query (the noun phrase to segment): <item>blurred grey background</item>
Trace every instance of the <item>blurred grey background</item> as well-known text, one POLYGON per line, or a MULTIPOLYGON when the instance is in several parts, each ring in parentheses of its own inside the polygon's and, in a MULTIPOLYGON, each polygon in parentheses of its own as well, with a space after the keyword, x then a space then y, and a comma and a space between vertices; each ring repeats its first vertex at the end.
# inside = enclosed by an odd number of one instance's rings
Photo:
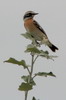
POLYGON ((22 34, 20 33, 25 33, 25 29, 23 25, 23 16, 26 11, 30 10, 40 13, 35 18, 38 22, 43 27, 52 43, 53 43, 60 49, 55 53, 54 53, 46 46, 42 46, 41 49, 48 50, 50 53, 51 54, 59 56, 54 61, 45 59, 43 58, 39 58, 36 62, 35 66, 34 67, 34 72, 43 71, 48 72, 52 71, 56 76, 56 78, 52 77, 46 77, 48 78, 42 77, 37 77, 35 80, 37 84, 37 85, 34 89, 30 91, 28 96, 28 100, 31 100, 32 96, 34 96, 38 99, 43 100, 66 100, 66 0, 0 0, 0 100, 24 100, 24 92, 22 92, 18 91, 18 88, 22 81, 21 78, 21 76, 26 74, 27 76, 27 71, 22 69, 24 68, 23 67, 11 64, 5 63, 2 62, 8 59, 8 58, 13 57, 19 60, 25 59, 28 64, 29 64, 31 59, 29 54, 25 54, 24 51, 26 48, 26 46, 31 42, 20 35, 22 34))

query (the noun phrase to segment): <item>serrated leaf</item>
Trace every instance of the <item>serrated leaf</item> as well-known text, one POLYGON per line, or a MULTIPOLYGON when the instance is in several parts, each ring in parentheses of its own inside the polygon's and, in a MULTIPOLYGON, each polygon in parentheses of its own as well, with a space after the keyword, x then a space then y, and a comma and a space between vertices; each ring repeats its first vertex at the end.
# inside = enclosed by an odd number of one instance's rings
POLYGON ((8 60, 4 61, 5 62, 14 64, 21 65, 25 68, 29 66, 26 65, 26 62, 24 60, 18 61, 17 60, 13 58, 9 58, 8 60))
POLYGON ((34 75, 36 76, 46 76, 44 77, 51 76, 56 77, 52 72, 46 73, 48 72, 39 72, 34 75))
POLYGON ((34 98, 33 96, 32 100, 36 100, 35 96, 34 98))
POLYGON ((28 91, 32 89, 32 85, 28 83, 23 83, 19 86, 18 90, 23 91, 28 91))

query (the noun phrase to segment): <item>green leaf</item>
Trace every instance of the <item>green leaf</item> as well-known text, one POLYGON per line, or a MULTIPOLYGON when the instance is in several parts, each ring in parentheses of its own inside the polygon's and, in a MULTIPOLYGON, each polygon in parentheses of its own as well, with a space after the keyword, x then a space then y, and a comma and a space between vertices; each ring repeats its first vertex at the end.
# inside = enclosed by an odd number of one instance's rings
POLYGON ((52 72, 46 73, 48 72, 39 72, 34 75, 36 76, 46 76, 44 77, 51 76, 56 77, 52 72))
POLYGON ((27 76, 22 76, 21 78, 26 82, 28 82, 29 78, 30 78, 29 75, 27 76))
POLYGON ((47 58, 48 59, 55 60, 52 58, 56 58, 58 56, 49 55, 49 52, 47 51, 40 50, 37 48, 38 47, 32 44, 31 44, 29 45, 28 45, 26 50, 24 51, 27 52, 34 53, 35 55, 47 58))
POLYGON ((54 61, 53 57, 54 58, 57 58, 59 56, 55 56, 51 55, 47 58, 53 60, 54 61))
POLYGON ((29 33, 25 32, 27 33, 21 34, 21 35, 25 37, 27 39, 31 40, 33 45, 37 46, 38 48, 40 45, 41 44, 37 42, 36 43, 35 38, 33 38, 33 36, 29 33))
POLYGON ((27 33, 21 34, 21 35, 25 37, 27 39, 33 40, 34 38, 30 35, 32 34, 25 32, 27 33))
POLYGON ((54 59, 52 59, 57 57, 58 56, 49 55, 49 53, 50 52, 41 50, 41 54, 40 52, 39 56, 44 57, 48 59, 50 59, 54 61, 54 59))
POLYGON ((33 96, 32 100, 36 100, 35 96, 34 98, 33 96))
POLYGON ((23 91, 28 91, 32 89, 32 85, 28 83, 23 83, 19 86, 18 90, 23 91))
POLYGON ((32 52, 38 54, 42 52, 36 47, 37 46, 32 45, 28 45, 26 51, 24 52, 32 52))
POLYGON ((50 73, 49 71, 48 76, 51 76, 56 77, 56 75, 54 75, 51 71, 50 73))
POLYGON ((21 65, 25 68, 29 66, 26 65, 26 62, 24 60, 18 61, 17 60, 13 58, 9 58, 8 60, 4 61, 5 62, 14 64, 21 65))
POLYGON ((37 85, 36 84, 34 80, 32 79, 31 78, 30 84, 33 86, 37 85))
POLYGON ((48 51, 44 51, 42 49, 39 55, 40 56, 48 58, 49 56, 49 52, 48 51))
MULTIPOLYGON (((23 76, 21 77, 24 81, 28 83, 30 78, 29 74, 28 76, 23 76)), ((33 87, 34 84, 35 86, 36 84, 32 78, 31 77, 30 83, 33 87)))
POLYGON ((32 44, 30 44, 26 47, 29 48, 30 48, 37 47, 32 44))
POLYGON ((49 55, 49 52, 47 51, 39 50, 42 52, 39 54, 45 55, 49 55))
POLYGON ((37 43, 33 37, 32 37, 30 33, 26 33, 21 35, 28 39, 32 40, 33 45, 32 43, 33 46, 31 47, 32 46, 28 47, 27 48, 25 52, 32 52, 39 56, 44 57, 48 59, 50 59, 54 61, 53 57, 54 58, 58 57, 57 56, 49 55, 49 52, 47 51, 40 50, 36 47, 40 47, 40 43, 37 43))

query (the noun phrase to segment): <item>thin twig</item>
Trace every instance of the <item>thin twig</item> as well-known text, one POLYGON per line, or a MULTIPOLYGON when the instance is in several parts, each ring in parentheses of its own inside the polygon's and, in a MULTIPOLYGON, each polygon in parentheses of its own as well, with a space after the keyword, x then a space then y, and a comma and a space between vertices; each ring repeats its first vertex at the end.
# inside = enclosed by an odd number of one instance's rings
POLYGON ((28 71, 29 75, 30 73, 30 71, 28 67, 26 67, 28 71))
POLYGON ((31 78, 33 79, 37 76, 35 75, 31 78))
POLYGON ((33 62, 34 64, 35 62, 39 56, 40 55, 37 55, 33 62))

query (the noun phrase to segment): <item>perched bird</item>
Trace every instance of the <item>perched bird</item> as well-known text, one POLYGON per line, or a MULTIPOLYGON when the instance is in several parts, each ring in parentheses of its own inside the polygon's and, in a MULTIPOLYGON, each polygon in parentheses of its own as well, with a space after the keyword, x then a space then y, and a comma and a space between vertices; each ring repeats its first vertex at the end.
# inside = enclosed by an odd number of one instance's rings
POLYGON ((27 11, 23 17, 24 23, 25 28, 27 32, 31 34, 31 36, 35 39, 36 43, 38 41, 40 41, 40 44, 44 44, 47 45, 54 53, 57 49, 58 51, 58 48, 50 42, 45 32, 41 26, 33 19, 35 15, 39 14, 32 11, 27 11))

